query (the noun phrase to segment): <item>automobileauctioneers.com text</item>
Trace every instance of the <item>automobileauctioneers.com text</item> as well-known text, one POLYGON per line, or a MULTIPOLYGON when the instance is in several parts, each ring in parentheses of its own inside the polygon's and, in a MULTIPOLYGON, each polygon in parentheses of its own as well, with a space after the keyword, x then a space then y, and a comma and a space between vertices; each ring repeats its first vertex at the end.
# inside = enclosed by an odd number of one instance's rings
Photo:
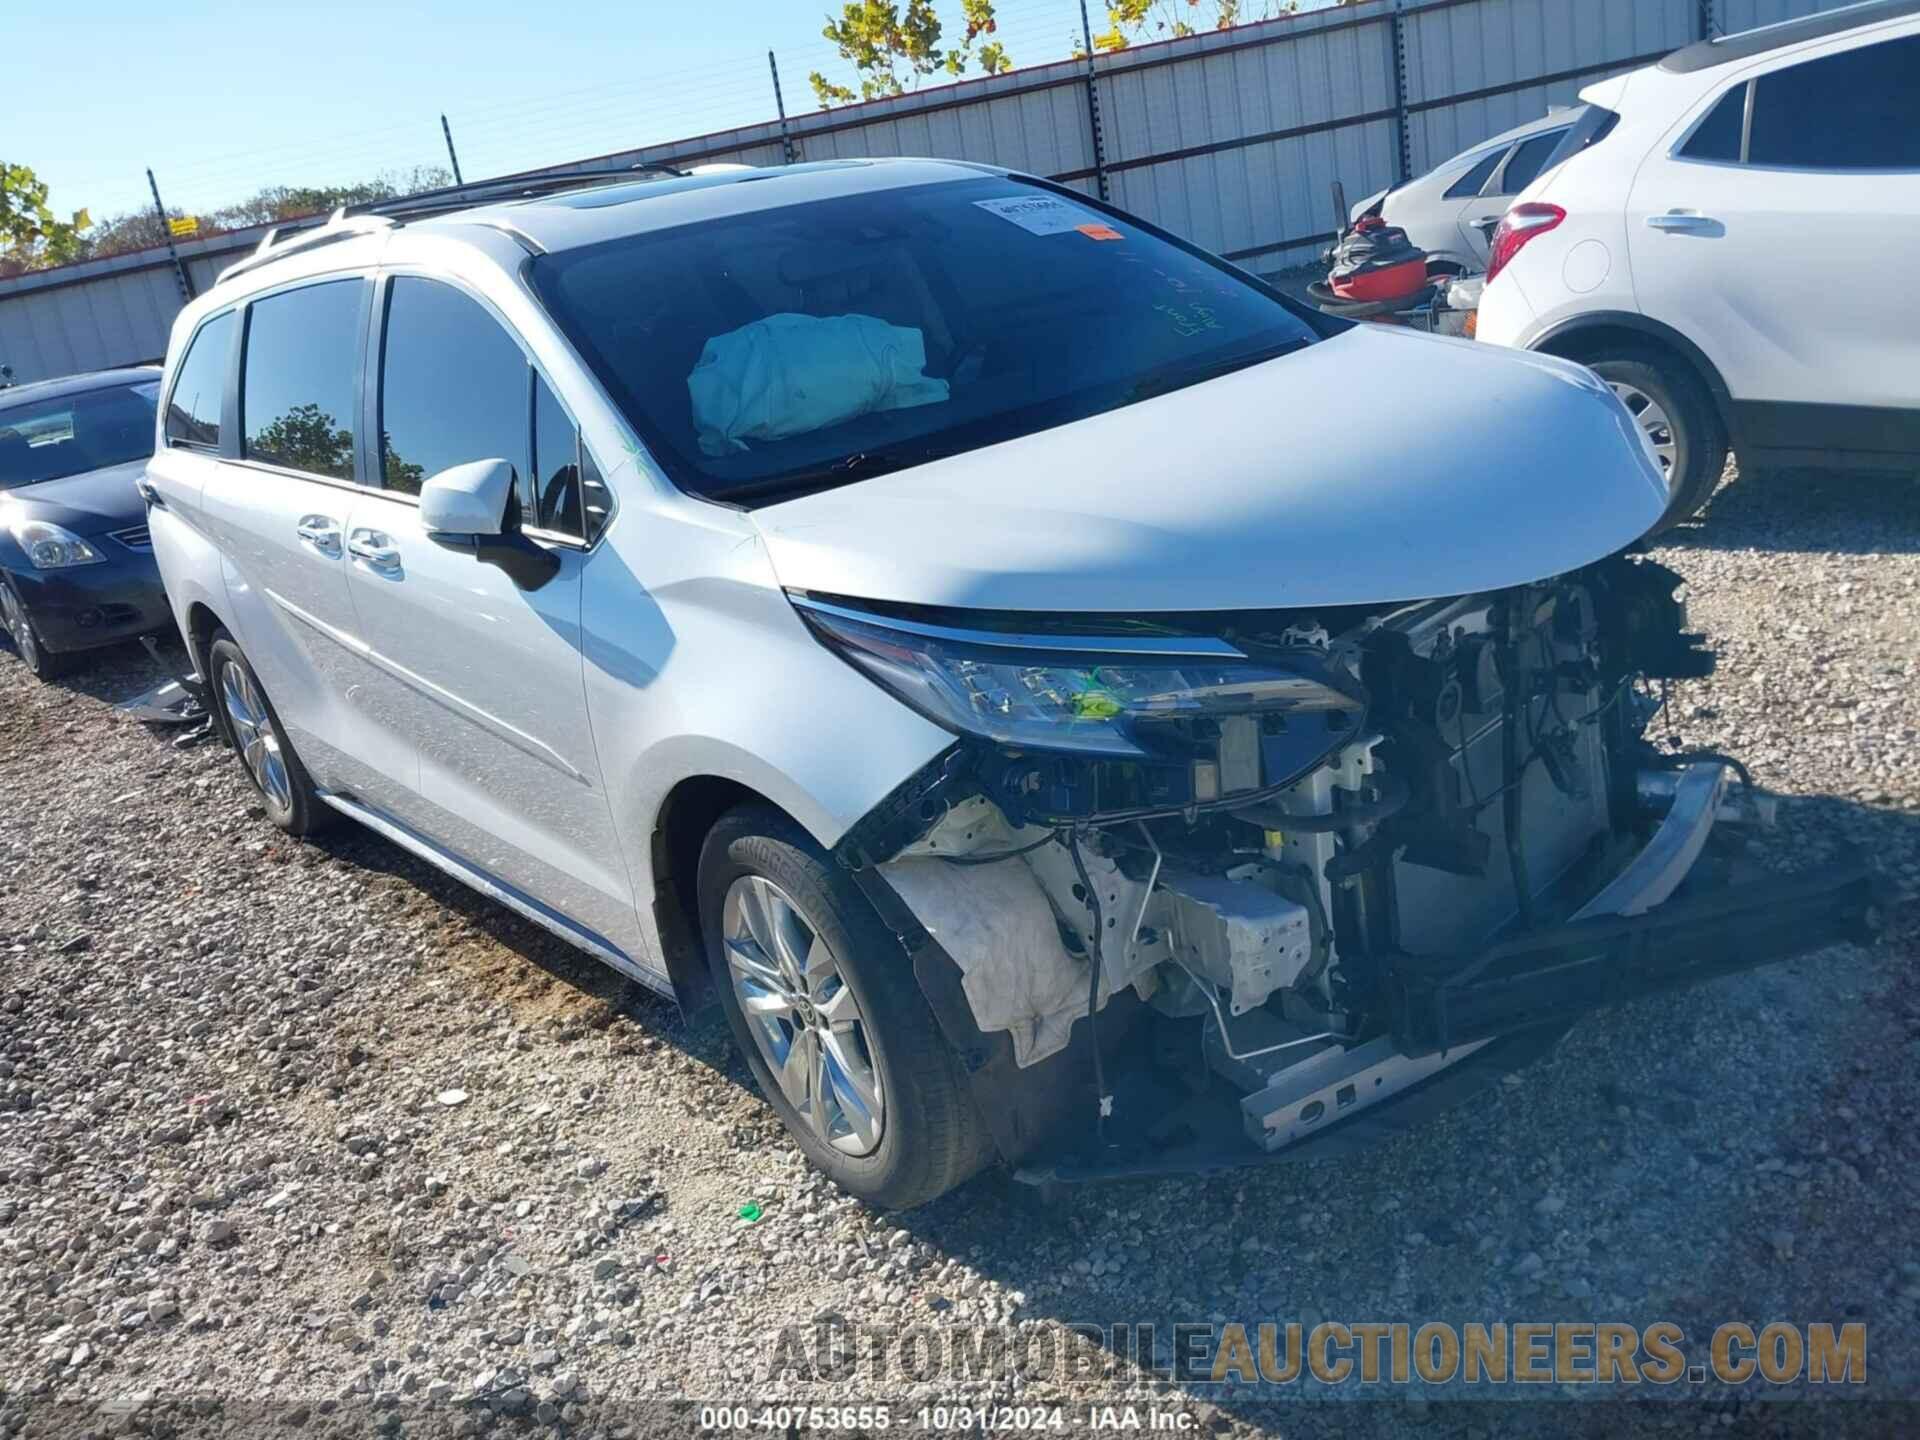
POLYGON ((1031 1381, 1073 1384, 1097 1381, 1118 1366, 1185 1386, 1238 1382, 1243 1385, 1400 1386, 1615 1385, 1866 1385, 1869 1359, 1865 1324, 1724 1322, 1705 1335, 1691 1335, 1674 1322, 1427 1322, 1220 1323, 1069 1325, 1067 1338, 1054 1328, 864 1327, 833 1316, 810 1327, 790 1326, 777 1334, 764 1380, 843 1380, 859 1387, 989 1378, 1016 1370, 1031 1381))

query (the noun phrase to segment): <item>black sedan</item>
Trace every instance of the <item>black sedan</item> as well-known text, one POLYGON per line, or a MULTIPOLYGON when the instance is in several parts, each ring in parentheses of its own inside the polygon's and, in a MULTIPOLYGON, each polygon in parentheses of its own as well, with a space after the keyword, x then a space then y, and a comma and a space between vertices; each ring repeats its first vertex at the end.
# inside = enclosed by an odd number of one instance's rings
POLYGON ((21 658, 38 677, 48 678, 70 654, 172 626, 172 620, 148 536, 145 506, 135 486, 153 451, 160 370, 146 367, 92 373, 0 390, 0 617, 21 658))

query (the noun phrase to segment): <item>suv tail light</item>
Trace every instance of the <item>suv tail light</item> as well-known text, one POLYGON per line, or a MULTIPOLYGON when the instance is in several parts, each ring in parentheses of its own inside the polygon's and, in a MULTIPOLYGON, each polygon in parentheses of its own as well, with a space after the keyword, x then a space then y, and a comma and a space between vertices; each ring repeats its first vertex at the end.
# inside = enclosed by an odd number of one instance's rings
POLYGON ((1512 206, 1494 231, 1490 244, 1490 256, 1486 278, 1490 283, 1519 252, 1528 241, 1557 227, 1565 220, 1567 212, 1559 206, 1547 203, 1529 202, 1512 206))

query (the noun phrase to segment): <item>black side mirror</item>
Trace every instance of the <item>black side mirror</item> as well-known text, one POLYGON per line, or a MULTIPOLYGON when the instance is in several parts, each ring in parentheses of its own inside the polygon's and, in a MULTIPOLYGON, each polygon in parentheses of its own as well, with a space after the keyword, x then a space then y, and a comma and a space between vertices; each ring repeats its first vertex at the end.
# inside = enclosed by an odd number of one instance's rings
POLYGON ((559 556, 524 535, 521 504, 516 491, 509 496, 500 534, 496 536, 475 536, 476 558, 501 570, 522 590, 533 591, 541 588, 558 574, 561 564, 559 556))

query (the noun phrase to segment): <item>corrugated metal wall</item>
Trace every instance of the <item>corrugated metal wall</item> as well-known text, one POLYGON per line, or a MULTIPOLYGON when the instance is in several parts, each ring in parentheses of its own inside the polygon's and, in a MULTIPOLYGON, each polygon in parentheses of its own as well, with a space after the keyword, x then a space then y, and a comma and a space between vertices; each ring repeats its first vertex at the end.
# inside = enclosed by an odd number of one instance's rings
MULTIPOLYGON (((1104 165, 1114 203, 1264 273, 1313 259, 1335 224, 1329 188, 1338 179, 1353 200, 1393 184, 1405 164, 1416 175, 1484 138, 1574 99, 1592 81, 1650 61, 1697 38, 1704 22, 1727 34, 1833 7, 1845 0, 1705 0, 1616 0, 1365 0, 1359 3, 1099 56, 1096 60, 1104 165)), ((786 132, 770 122, 568 164, 616 169, 643 160, 781 165, 790 150, 800 160, 919 154, 979 161, 1043 175, 1096 194, 1096 152, 1083 62, 1067 61, 795 118, 786 132)), ((151 358, 162 352, 180 296, 165 252, 144 253, 0 281, 0 355, 23 381, 151 358)), ((190 242, 180 248, 199 286, 255 245, 260 231, 190 242)))
MULTIPOLYGON (((174 268, 164 250, 146 251, 0 280, 0 360, 11 365, 19 382, 159 359, 164 355, 172 322, 183 304, 174 268)), ((180 244, 179 254, 195 287, 204 291, 226 267, 253 250, 268 227, 263 226, 180 244)))

